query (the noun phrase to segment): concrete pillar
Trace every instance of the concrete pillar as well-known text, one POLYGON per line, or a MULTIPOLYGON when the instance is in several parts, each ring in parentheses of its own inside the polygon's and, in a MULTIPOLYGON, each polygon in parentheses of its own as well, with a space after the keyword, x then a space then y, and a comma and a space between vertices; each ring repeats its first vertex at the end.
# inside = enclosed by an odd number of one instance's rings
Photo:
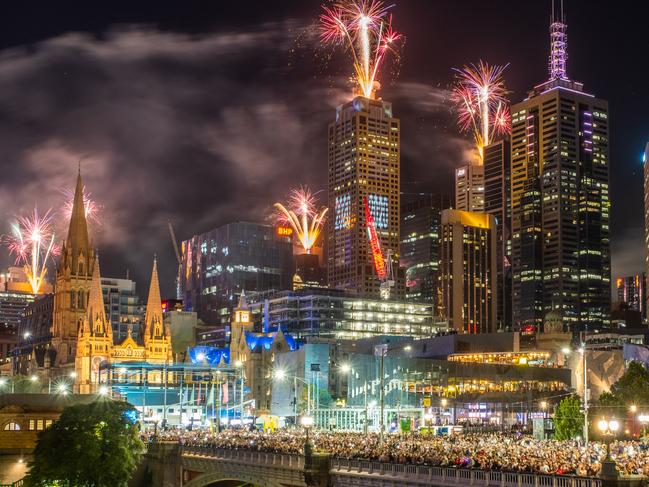
POLYGON ((330 456, 328 453, 311 452, 310 449, 306 449, 305 454, 304 476, 307 486, 312 487, 325 487, 329 486, 330 456))

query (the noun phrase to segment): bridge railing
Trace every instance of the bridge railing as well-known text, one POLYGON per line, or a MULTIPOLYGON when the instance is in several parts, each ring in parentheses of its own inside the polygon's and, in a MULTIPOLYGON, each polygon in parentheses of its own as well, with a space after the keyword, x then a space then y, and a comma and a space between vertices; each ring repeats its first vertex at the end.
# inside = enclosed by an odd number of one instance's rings
POLYGON ((433 483, 445 484, 472 485, 488 487, 602 487, 601 480, 596 478, 525 473, 491 471, 405 464, 385 463, 377 461, 331 458, 331 470, 342 473, 346 472, 365 473, 406 478, 415 478, 433 483))
POLYGON ((183 445, 180 453, 185 454, 241 463, 261 465, 271 467, 294 469, 300 470, 304 468, 304 457, 301 455, 295 455, 280 453, 230 449, 219 449, 207 446, 193 446, 183 445))

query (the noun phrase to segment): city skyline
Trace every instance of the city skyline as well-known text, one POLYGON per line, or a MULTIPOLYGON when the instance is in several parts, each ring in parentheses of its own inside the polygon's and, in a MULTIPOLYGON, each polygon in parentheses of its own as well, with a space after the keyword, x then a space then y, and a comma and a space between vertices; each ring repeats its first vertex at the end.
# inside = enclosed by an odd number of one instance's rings
MULTIPOLYGON (((337 104, 351 98, 351 89, 343 80, 350 70, 338 55, 325 66, 312 59, 313 50, 304 37, 305 26, 315 21, 321 5, 285 4, 281 8, 257 12, 242 26, 236 11, 220 16, 209 10, 201 21, 163 9, 155 15, 116 11, 100 22, 98 15, 82 11, 68 22, 57 22, 60 31, 37 30, 18 35, 8 29, 0 38, 0 68, 6 75, 0 85, 0 103, 8 104, 8 118, 0 126, 6 135, 3 159, 12 161, 0 186, 0 199, 7 217, 27 212, 36 202, 41 209, 63 206, 58 187, 71 188, 80 157, 86 186, 104 208, 104 224, 94 230, 105 276, 124 277, 127 267, 138 282, 146 282, 151 255, 158 253, 163 295, 172 296, 176 266, 165 222, 171 218, 180 241, 238 219, 258 221, 272 213, 272 203, 282 199, 288 185, 309 184, 316 190, 326 188, 326 143, 312 144, 311 140, 321 140, 337 104), (257 145, 253 147, 249 133, 255 133, 257 145), (283 126, 279 139, 273 126, 283 126), (69 32, 90 32, 88 36, 73 35, 69 32)), ((386 72, 380 96, 392 102, 402 122, 402 184, 418 180, 421 191, 449 192, 453 185, 453 172, 473 141, 459 134, 445 96, 453 77, 452 68, 483 59, 494 64, 511 62, 505 76, 514 103, 523 99, 526 91, 547 78, 549 0, 526 7, 503 1, 488 11, 476 1, 473 15, 463 17, 448 2, 435 2, 435 16, 423 2, 400 2, 395 8, 395 26, 407 36, 400 76, 392 80, 386 72), (517 17, 530 24, 519 42, 504 26, 517 17), (500 35, 486 37, 485 27, 474 24, 483 17, 500 35), (450 38, 455 43, 442 55, 428 41, 434 40, 447 47, 450 38), (465 26, 466 35, 452 37, 452 27, 465 26), (431 33, 422 19, 428 15, 434 28, 431 33)), ((597 2, 570 1, 566 5, 569 29, 569 76, 585 83, 585 89, 609 100, 611 108, 612 277, 642 272, 643 253, 641 154, 649 128, 641 115, 649 99, 633 93, 641 87, 642 73, 623 81, 600 75, 604 71, 618 73, 631 53, 634 32, 617 43, 617 57, 612 56, 604 34, 591 27, 611 12, 599 11, 597 2)), ((4 218, 0 233, 8 233, 9 220, 4 218)), ((0 262, 6 266, 11 260, 3 254, 0 262)))

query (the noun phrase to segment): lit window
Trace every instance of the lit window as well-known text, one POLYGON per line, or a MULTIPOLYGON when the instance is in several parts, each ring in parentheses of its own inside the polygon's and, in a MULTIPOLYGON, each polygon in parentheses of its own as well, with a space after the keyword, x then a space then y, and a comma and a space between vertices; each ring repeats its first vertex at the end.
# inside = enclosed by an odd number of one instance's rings
POLYGON ((19 424, 14 422, 10 422, 6 424, 3 429, 5 431, 20 431, 21 429, 19 424))

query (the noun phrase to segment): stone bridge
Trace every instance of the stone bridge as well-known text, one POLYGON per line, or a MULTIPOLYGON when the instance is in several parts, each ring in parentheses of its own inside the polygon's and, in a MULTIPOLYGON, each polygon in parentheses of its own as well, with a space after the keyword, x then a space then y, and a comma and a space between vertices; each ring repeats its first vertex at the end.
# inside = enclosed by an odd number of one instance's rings
POLYGON ((173 442, 163 442, 150 445, 145 464, 149 472, 150 485, 158 487, 229 487, 240 486, 273 487, 419 487, 427 486, 442 487, 476 486, 485 487, 609 487, 610 483, 596 478, 503 472, 385 463, 372 461, 331 458, 327 455, 314 453, 308 456, 238 450, 213 449, 205 447, 183 446, 173 442))

